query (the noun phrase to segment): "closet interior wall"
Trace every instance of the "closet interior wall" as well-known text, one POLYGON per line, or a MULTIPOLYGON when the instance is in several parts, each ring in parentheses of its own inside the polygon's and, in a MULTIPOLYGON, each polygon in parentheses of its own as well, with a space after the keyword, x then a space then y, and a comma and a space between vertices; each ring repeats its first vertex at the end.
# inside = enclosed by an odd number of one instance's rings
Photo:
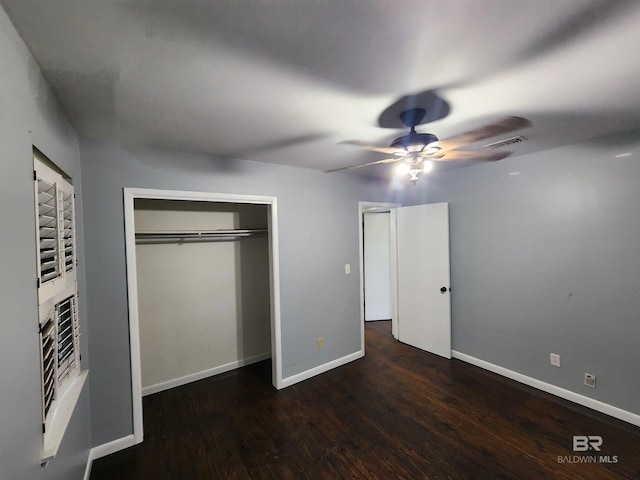
MULTIPOLYGON (((254 236, 225 238, 221 240, 185 241, 177 239, 137 242, 136 246, 143 396, 270 357, 271 340, 268 236, 263 233, 254 236)), ((136 199, 135 204, 135 234, 148 233, 203 232, 221 230, 264 230, 268 228, 267 205, 136 199)))

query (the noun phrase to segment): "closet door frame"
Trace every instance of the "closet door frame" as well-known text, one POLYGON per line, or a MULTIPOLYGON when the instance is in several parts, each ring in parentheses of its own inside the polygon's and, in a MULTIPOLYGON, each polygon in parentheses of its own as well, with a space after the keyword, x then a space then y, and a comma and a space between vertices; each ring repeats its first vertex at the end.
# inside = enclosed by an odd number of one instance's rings
POLYGON ((268 206, 268 221, 271 321, 272 383, 277 390, 283 388, 281 339, 278 235, 277 197, 182 191, 136 188, 124 188, 125 243, 128 299, 131 366, 134 444, 141 443, 143 439, 142 380, 141 373, 140 335, 138 303, 136 253, 135 242, 134 203, 136 199, 176 200, 259 204, 268 206))

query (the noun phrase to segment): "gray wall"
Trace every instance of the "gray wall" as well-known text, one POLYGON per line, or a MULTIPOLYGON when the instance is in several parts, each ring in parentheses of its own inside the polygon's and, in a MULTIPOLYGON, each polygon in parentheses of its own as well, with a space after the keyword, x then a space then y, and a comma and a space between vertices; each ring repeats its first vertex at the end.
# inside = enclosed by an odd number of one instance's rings
POLYGON ((91 387, 93 443, 98 445, 132 433, 131 387, 123 214, 123 187, 133 187, 276 196, 278 205, 283 361, 283 376, 287 377, 355 352, 360 348, 358 253, 358 200, 385 200, 385 189, 376 184, 342 174, 325 174, 316 171, 237 160, 221 160, 210 157, 164 151, 129 153, 115 144, 84 140, 81 145, 85 191, 84 203, 87 250, 88 303, 91 321, 90 340, 92 371, 91 387), (351 263, 353 272, 349 277, 344 275, 344 263, 351 263), (319 336, 325 339, 325 349, 316 349, 319 336))
POLYGON ((640 382, 637 371, 640 360, 640 184, 640 135, 630 135, 545 151, 540 153, 447 172, 419 182, 415 190, 408 189, 404 204, 450 201, 452 280, 452 342, 455 350, 633 412, 640 413, 640 382), (583 385, 584 371, 597 375, 596 390, 583 385), (549 366, 550 352, 561 354, 561 368, 549 366), (624 152, 635 152, 632 156, 615 157, 624 152))
MULTIPOLYGON (((73 480, 82 478, 90 445, 89 398, 86 384, 57 456, 40 475, 40 456, 42 447, 39 343, 37 329, 36 257, 32 145, 36 146, 72 178, 77 196, 77 243, 79 259, 78 277, 80 296, 81 331, 87 333, 86 310, 83 296, 85 283, 84 266, 80 171, 78 141, 76 133, 61 111, 52 93, 24 44, 9 21, 4 11, 0 8, 0 127, 0 217, 2 225, 0 232, 0 264, 2 268, 0 279, 0 304, 3 308, 0 341, 0 363, 2 370, 0 377, 0 479, 27 479, 36 478, 73 480)), ((85 341, 82 347, 84 369, 88 366, 87 346, 85 341)))

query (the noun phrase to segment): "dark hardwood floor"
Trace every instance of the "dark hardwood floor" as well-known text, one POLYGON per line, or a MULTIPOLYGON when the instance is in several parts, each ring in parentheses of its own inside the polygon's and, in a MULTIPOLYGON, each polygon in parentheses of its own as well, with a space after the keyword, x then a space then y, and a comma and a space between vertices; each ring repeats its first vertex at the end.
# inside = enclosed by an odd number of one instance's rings
POLYGON ((145 442, 94 462, 91 480, 164 479, 482 479, 640 479, 640 428, 633 426, 455 360, 446 360, 392 340, 389 322, 373 322, 366 325, 366 357, 278 392, 271 386, 269 361, 143 398, 145 442), (573 435, 599 435, 603 438, 602 452, 572 452, 573 435), (600 463, 600 456, 616 457, 617 463, 600 463), (599 463, 575 463, 581 458, 599 463))

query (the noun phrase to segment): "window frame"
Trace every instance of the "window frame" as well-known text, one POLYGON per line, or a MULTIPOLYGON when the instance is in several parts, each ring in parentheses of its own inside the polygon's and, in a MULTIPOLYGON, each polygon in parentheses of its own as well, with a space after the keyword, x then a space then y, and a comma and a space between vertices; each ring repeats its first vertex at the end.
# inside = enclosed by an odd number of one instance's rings
MULTIPOLYGON (((77 264, 75 201, 74 189, 70 179, 40 152, 33 148, 34 181, 37 294, 38 300, 38 320, 43 439, 41 461, 45 463, 55 457, 84 385, 88 372, 81 367, 79 310, 76 274, 77 264), (55 236, 48 236, 49 240, 55 242, 54 249, 58 275, 47 279, 42 273, 43 232, 51 230, 55 224, 55 236), (52 186, 55 218, 51 221, 50 206, 43 210, 40 202, 42 195, 40 186, 43 181, 52 186), (62 312, 60 307, 69 301, 69 316, 65 321, 64 331, 60 331, 62 312), (60 353, 63 340, 65 349, 70 349, 70 354, 61 361, 60 353), (46 353, 44 340, 48 336, 54 344, 47 344, 46 353), (68 367, 63 377, 59 375, 68 367), (71 328, 70 337, 67 328, 71 328)), ((51 247, 45 243, 45 249, 51 247)))

